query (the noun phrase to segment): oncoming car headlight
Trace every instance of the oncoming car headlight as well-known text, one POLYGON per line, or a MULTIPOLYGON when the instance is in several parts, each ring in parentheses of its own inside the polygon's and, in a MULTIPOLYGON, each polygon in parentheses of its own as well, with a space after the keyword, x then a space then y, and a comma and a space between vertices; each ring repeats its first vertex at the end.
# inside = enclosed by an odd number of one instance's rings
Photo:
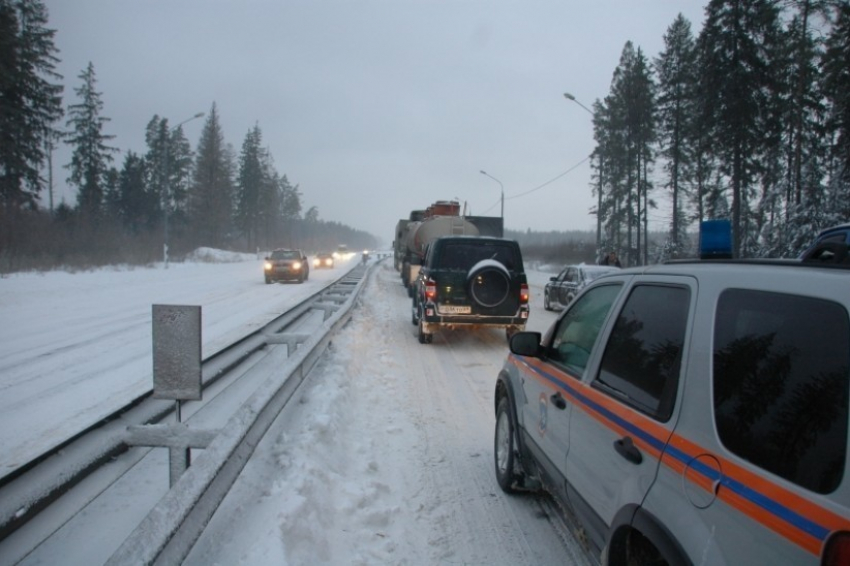
POLYGON ((301 269, 302 265, 303 264, 299 261, 297 261, 292 264, 292 269, 297 270, 301 269))
POLYGON ((317 258, 313 260, 313 266, 316 267, 320 266, 321 262, 321 260, 317 258))
POLYGON ((264 270, 268 271, 272 269, 273 266, 271 262, 266 261, 264 264, 264 270))

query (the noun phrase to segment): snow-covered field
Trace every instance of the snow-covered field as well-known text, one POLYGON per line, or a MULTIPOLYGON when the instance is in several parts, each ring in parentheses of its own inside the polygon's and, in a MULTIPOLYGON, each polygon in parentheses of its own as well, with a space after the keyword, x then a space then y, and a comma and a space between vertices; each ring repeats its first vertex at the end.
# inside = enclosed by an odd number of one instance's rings
MULTIPOLYGON (((549 521, 537 497, 507 497, 497 486, 492 471, 493 383, 506 354, 504 333, 493 331, 439 333, 430 345, 418 344, 409 314, 409 301, 389 261, 375 265, 351 321, 333 341, 333 346, 271 428, 186 562, 190 564, 273 564, 277 565, 338 564, 583 564, 586 559, 574 541, 549 521)), ((19 439, 3 430, 1 456, 6 464, 7 443, 23 452, 31 429, 39 439, 59 439, 65 428, 49 411, 61 409, 80 422, 93 418, 103 404, 97 398, 111 377, 127 376, 111 389, 113 398, 131 395, 150 381, 150 303, 203 304, 204 356, 284 310, 332 272, 313 272, 307 285, 263 285, 259 261, 252 259, 229 264, 186 263, 164 269, 108 270, 93 273, 25 275, 0 280, 0 314, 22 321, 17 334, 3 327, 1 422, 16 429, 19 439), (65 391, 50 401, 52 409, 42 409, 36 395, 20 384, 5 385, 7 373, 21 375, 29 364, 40 364, 42 374, 54 376, 51 387, 65 391), (14 299, 34 302, 44 292, 57 312, 50 320, 23 325, 41 306, 14 306, 14 299), (13 364, 5 340, 16 336, 20 347, 39 352, 13 364), (8 414, 16 406, 5 391, 28 394, 27 409, 8 414), (60 361, 78 348, 89 349, 73 363, 60 361), (94 374, 98 384, 73 381, 94 374), (68 372, 77 364, 85 364, 86 370, 68 372), (140 342, 119 356, 128 342, 140 342), (52 429, 35 421, 56 421, 52 429), (38 337, 39 333, 50 333, 46 344, 38 337), (114 333, 121 337, 100 347, 114 333), (101 364, 88 359, 103 357, 101 364)), ((72 556, 86 563, 102 563, 103 550, 81 539, 72 551, 51 550, 34 554, 25 563, 59 563, 72 556)), ((545 330, 556 316, 542 309, 541 288, 551 273, 528 271, 533 300, 529 329, 545 330)), ((121 542, 106 540, 101 544, 115 547, 121 542)))

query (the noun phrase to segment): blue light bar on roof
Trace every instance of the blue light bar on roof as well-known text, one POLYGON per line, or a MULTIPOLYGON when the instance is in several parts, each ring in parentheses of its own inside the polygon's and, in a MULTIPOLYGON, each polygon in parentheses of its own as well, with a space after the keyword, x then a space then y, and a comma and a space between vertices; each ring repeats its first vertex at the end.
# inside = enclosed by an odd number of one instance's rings
POLYGON ((732 251, 731 224, 729 220, 723 219, 719 220, 711 220, 703 221, 700 226, 699 255, 700 259, 732 259, 732 251))

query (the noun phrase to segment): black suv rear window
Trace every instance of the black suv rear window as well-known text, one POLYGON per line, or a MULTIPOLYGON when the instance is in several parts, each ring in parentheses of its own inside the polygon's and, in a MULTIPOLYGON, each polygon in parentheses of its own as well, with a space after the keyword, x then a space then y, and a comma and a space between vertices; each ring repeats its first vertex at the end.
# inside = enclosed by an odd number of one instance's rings
POLYGON ((830 493, 837 488, 843 476, 846 457, 848 429, 848 397, 850 393, 850 325, 847 312, 841 305, 826 300, 776 293, 737 289, 725 291, 719 299, 715 322, 713 383, 715 419, 721 441, 729 450, 752 463, 801 486, 819 493, 830 493))
POLYGON ((456 269, 467 270, 483 259, 493 259, 500 262, 510 271, 523 271, 522 261, 517 247, 509 243, 474 241, 472 242, 448 242, 441 247, 438 260, 441 268, 446 269, 456 269))

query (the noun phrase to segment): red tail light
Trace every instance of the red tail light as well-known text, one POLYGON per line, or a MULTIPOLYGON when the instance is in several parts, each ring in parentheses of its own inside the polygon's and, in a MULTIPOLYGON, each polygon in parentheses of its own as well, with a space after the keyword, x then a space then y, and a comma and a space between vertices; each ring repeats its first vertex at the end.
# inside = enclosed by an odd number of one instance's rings
POLYGON ((425 283, 425 296, 426 300, 432 301, 436 299, 437 293, 437 289, 436 282, 429 278, 425 283))
POLYGON ((850 564, 850 533, 846 532, 834 534, 827 543, 826 548, 823 554, 821 564, 825 566, 834 566, 850 564))
POLYGON ((520 293, 520 304, 527 304, 529 300, 529 289, 527 284, 521 284, 520 293))

